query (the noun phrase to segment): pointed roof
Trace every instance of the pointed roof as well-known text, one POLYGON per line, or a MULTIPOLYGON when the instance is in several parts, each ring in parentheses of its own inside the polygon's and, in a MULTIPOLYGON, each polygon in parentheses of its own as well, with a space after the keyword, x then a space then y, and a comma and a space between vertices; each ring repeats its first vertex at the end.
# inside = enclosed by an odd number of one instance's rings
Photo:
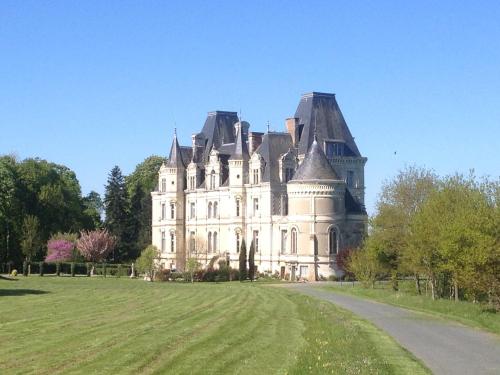
POLYGON ((335 98, 335 94, 314 92, 302 95, 294 117, 298 119, 298 123, 304 125, 298 147, 299 154, 305 154, 308 150, 313 141, 314 129, 316 128, 318 141, 323 148, 324 140, 335 140, 345 142, 345 156, 361 156, 353 137, 352 136, 335 98))
POLYGON ((245 125, 250 125, 246 122, 240 121, 234 125, 237 129, 237 132, 233 150, 229 159, 230 160, 241 160, 246 161, 249 159, 249 155, 248 146, 244 138, 243 129, 245 125))
POLYGON ((291 136, 289 133, 279 132, 270 132, 264 134, 261 143, 255 152, 257 154, 261 156, 264 162, 264 169, 262 177, 262 182, 280 182, 279 171, 279 163, 281 156, 287 152, 293 145, 291 136))
POLYGON ((331 166, 315 136, 314 139, 308 152, 292 178, 291 182, 297 181, 324 180, 341 180, 331 166))
POLYGON ((174 130, 174 136, 169 156, 167 164, 168 167, 173 168, 185 168, 185 164, 182 157, 182 153, 181 148, 179 145, 177 138, 176 130, 174 130))

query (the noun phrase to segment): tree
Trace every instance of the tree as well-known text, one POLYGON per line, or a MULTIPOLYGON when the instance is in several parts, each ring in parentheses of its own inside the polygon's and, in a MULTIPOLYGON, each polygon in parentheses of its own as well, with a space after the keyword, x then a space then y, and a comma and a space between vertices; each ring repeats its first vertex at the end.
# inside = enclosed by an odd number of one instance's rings
POLYGON ((102 224, 102 214, 104 209, 104 205, 100 196, 98 192, 92 191, 88 195, 83 198, 84 213, 88 220, 87 226, 90 227, 87 229, 93 229, 100 228, 102 224))
POLYGON ((346 270, 354 274, 357 280, 361 282, 364 287, 370 287, 374 288, 376 279, 377 281, 386 271, 383 265, 378 258, 378 250, 374 242, 367 241, 360 250, 351 252, 346 266, 346 270))
POLYGON ((46 262, 58 262, 73 261, 73 251, 76 245, 72 242, 64 239, 50 239, 47 244, 48 253, 45 259, 46 262))
POLYGON ((77 242, 77 248, 86 260, 92 263, 91 275, 94 275, 94 263, 104 260, 113 250, 116 244, 116 238, 105 229, 99 230, 87 231, 80 231, 80 237, 77 242))
POLYGON ((153 245, 149 245, 142 251, 140 257, 136 261, 136 266, 139 272, 145 273, 152 283, 154 281, 155 273, 160 267, 159 259, 160 261, 160 251, 157 247, 153 245))
POLYGON ((239 273, 240 281, 244 281, 247 277, 247 265, 246 244, 244 239, 243 239, 241 244, 239 258, 239 273))
POLYGON ((250 280, 253 281, 254 281, 255 275, 255 259, 254 261, 255 255, 255 250, 254 241, 252 241, 251 244, 249 252, 248 263, 248 275, 250 280))
POLYGON ((41 243, 40 240, 40 234, 39 221, 37 217, 32 215, 27 215, 23 221, 21 246, 23 255, 25 256, 25 260, 29 263, 33 257, 39 249, 41 243))
POLYGON ((191 283, 194 283, 194 275, 196 271, 200 268, 200 264, 197 259, 196 257, 190 257, 187 259, 186 266, 186 274, 188 277, 191 283))
POLYGON ((15 233, 17 217, 16 207, 18 203, 16 197, 17 184, 16 171, 16 160, 12 157, 8 156, 0 157, 0 261, 6 261, 10 259, 11 255, 11 249, 12 237, 15 233))
POLYGON ((112 235, 116 237, 117 241, 116 246, 116 252, 113 251, 113 260, 121 260, 130 259, 130 246, 128 226, 129 226, 129 213, 128 196, 123 175, 119 167, 115 166, 110 173, 108 179, 105 189, 105 196, 104 200, 106 217, 105 223, 106 227, 112 235))

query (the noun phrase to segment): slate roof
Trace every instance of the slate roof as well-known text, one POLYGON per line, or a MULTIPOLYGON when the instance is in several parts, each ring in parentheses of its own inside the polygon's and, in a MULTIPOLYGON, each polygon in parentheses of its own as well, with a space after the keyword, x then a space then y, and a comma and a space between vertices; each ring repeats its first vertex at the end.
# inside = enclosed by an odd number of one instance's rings
POLYGON ((169 167, 178 168, 184 168, 185 164, 183 160, 181 148, 178 142, 176 133, 174 133, 174 136, 167 163, 165 164, 169 167))
POLYGON ((289 133, 275 132, 269 132, 263 135, 262 143, 255 152, 259 154, 264 159, 265 165, 262 177, 262 182, 280 182, 279 173, 279 158, 284 154, 292 147, 293 147, 291 135, 289 133))
POLYGON ((361 214, 365 214, 367 213, 365 207, 358 202, 352 195, 349 191, 350 190, 346 189, 345 194, 345 208, 347 213, 351 213, 355 214, 357 213, 361 214))
POLYGON ((323 151, 316 139, 315 138, 308 152, 305 156, 302 162, 297 169, 291 181, 289 182, 295 182, 321 180, 340 180, 340 179, 330 164, 323 151))
POLYGON ((233 150, 229 159, 232 160, 240 160, 247 161, 249 158, 249 153, 248 148, 247 141, 244 136, 243 130, 245 125, 249 127, 248 123, 243 121, 239 123, 239 128, 238 132, 236 136, 235 144, 233 150))
POLYGON ((302 96, 294 117, 299 119, 298 123, 304 125, 301 138, 299 142, 298 149, 298 154, 305 154, 309 148, 313 141, 315 129, 316 128, 317 139, 322 148, 324 147, 324 139, 331 139, 345 141, 345 156, 361 156, 335 98, 335 94, 312 92, 302 96))
POLYGON ((209 160, 209 155, 212 149, 212 148, 219 149, 224 144, 235 142, 234 125, 238 120, 237 112, 217 111, 213 112, 209 112, 201 133, 203 133, 205 140, 205 148, 203 156, 203 161, 206 162, 209 160))

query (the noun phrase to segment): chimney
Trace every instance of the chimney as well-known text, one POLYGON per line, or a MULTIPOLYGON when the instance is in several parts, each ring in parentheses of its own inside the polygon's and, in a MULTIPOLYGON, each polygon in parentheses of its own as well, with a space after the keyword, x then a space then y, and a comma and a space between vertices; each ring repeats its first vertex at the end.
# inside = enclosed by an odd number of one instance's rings
POLYGON ((258 147, 259 147, 262 142, 262 139, 263 133, 259 132, 249 132, 248 139, 248 147, 250 156, 258 147))
POLYGON ((294 147, 297 147, 297 142, 298 144, 299 139, 297 131, 297 127, 299 119, 300 118, 287 118, 285 122, 286 128, 288 132, 291 136, 294 147))

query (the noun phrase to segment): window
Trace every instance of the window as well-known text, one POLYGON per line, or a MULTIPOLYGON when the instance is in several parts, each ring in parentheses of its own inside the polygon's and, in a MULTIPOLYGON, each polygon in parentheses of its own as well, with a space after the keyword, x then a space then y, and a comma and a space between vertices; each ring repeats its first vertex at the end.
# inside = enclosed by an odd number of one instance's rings
POLYGON ((170 203, 170 218, 173 219, 175 218, 175 203, 171 202, 173 203, 170 203))
POLYGON ((259 203, 258 198, 254 198, 253 201, 253 211, 255 217, 258 213, 259 207, 259 203))
POLYGON ((196 188, 195 184, 196 180, 196 177, 194 176, 190 176, 189 180, 190 184, 190 190, 194 190, 196 188))
POLYGON ((293 254, 297 254, 297 231, 294 227, 291 231, 291 253, 293 254))
POLYGON ((259 169, 253 169, 253 184, 259 184, 259 169))
POLYGON ((299 277, 303 278, 307 277, 308 271, 308 266, 306 265, 301 265, 299 269, 299 277))
POLYGON ((216 218, 218 217, 218 202, 214 202, 213 207, 213 217, 216 218))
POLYGON ((217 252, 217 232, 214 232, 213 235, 213 251, 216 252, 217 252))
POLYGON ((287 195, 282 195, 281 199, 282 199, 281 205, 282 215, 283 216, 289 215, 288 214, 288 200, 287 195))
POLYGON ((212 202, 209 202, 208 207, 207 217, 210 218, 212 217, 212 202))
POLYGON ((210 175, 210 189, 213 190, 215 189, 215 185, 216 177, 215 172, 213 169, 210 175))
POLYGON ((195 232, 191 230, 190 234, 190 245, 189 247, 191 252, 194 253, 196 249, 196 248, 195 232))
POLYGON ((190 205, 190 218, 193 219, 195 218, 195 202, 191 202, 190 205))
POLYGON ((287 230, 281 230, 281 251, 283 254, 286 253, 287 234, 287 230))
POLYGON ((212 251, 212 233, 210 232, 208 232, 207 243, 208 253, 211 253, 212 251))
POLYGON ((285 168, 285 182, 286 182, 290 181, 293 177, 294 172, 293 168, 285 168))
POLYGON ((338 242, 337 233, 335 229, 334 228, 330 228, 329 233, 329 254, 334 255, 332 254, 337 254, 338 250, 338 242))
POLYGON ((240 215, 240 206, 241 202, 240 199, 237 199, 236 202, 236 216, 239 217, 240 215))
POLYGON ((298 137, 297 144, 298 142, 299 141, 300 141, 302 134, 304 126, 304 124, 299 124, 297 128, 298 137))
POLYGON ((253 241, 254 247, 256 254, 259 250, 259 232, 258 230, 254 230, 253 233, 253 241))
POLYGON ((166 207, 165 203, 162 203, 161 206, 161 220, 165 220, 166 218, 166 207))
POLYGON ((348 187, 353 187, 354 185, 354 171, 348 170, 350 171, 347 171, 346 179, 346 183, 348 187))
POLYGON ((239 253, 240 249, 240 234, 238 231, 236 234, 236 252, 239 253))
POLYGON ((170 234, 170 246, 171 252, 175 252, 175 235, 172 231, 170 234))
POLYGON ((166 191, 166 180, 164 177, 161 181, 161 191, 164 192, 166 191))
POLYGON ((166 249, 166 233, 163 231, 161 235, 161 250, 163 253, 166 249))
POLYGON ((344 153, 344 144, 341 142, 336 142, 327 141, 325 144, 326 154, 327 158, 332 158, 336 156, 342 156, 344 153))

